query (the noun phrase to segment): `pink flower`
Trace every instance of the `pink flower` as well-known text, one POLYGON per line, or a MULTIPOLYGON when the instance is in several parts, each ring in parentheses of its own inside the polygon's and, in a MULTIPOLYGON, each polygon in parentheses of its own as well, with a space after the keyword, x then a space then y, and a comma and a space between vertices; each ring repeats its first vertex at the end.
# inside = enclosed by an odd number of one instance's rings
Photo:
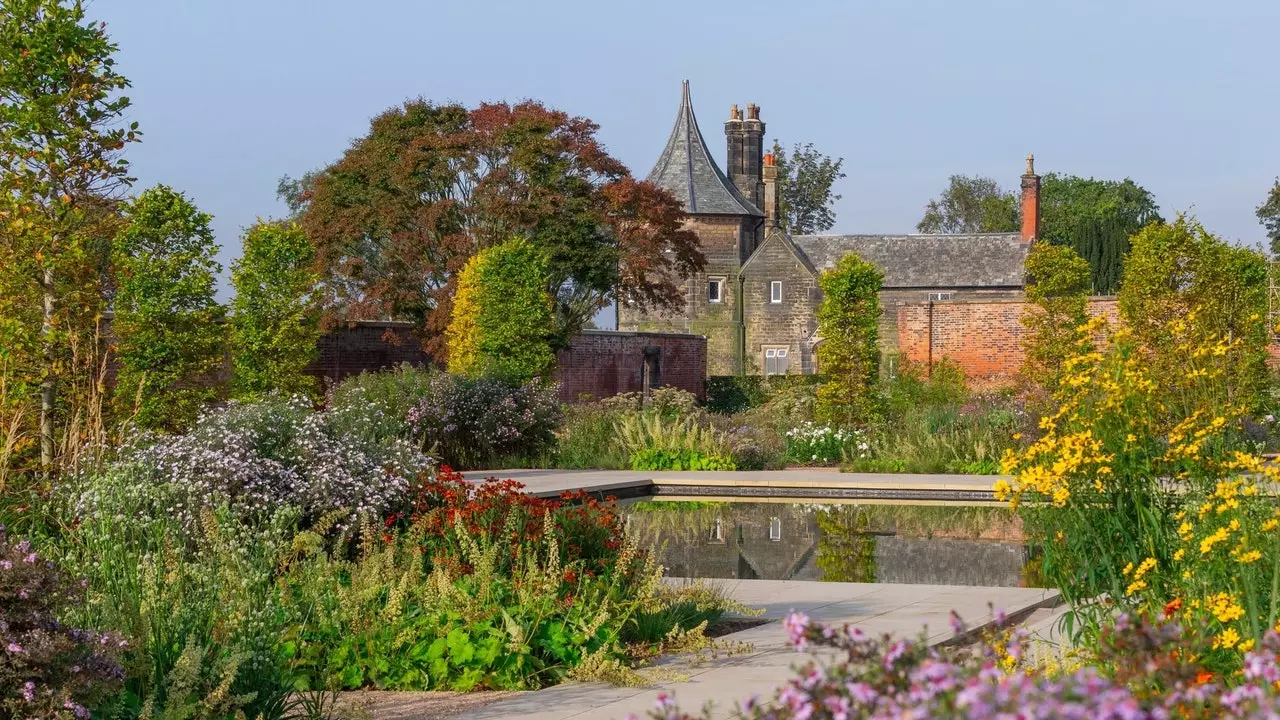
POLYGON ((788 634, 790 642, 796 650, 803 650, 807 645, 806 632, 810 624, 810 618, 806 615, 793 611, 783 620, 783 626, 788 634))

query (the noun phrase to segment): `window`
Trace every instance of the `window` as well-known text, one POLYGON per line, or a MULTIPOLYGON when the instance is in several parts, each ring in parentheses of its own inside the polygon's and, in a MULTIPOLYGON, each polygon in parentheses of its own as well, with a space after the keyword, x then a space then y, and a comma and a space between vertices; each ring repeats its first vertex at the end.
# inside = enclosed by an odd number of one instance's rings
POLYGON ((708 534, 708 540, 712 543, 724 543, 723 522, 721 518, 716 518, 713 525, 708 534))
POLYGON ((769 540, 774 541, 780 541, 782 536, 781 520, 777 517, 770 518, 769 531, 769 540))
POLYGON ((789 363, 788 355, 790 350, 786 347, 766 347, 764 351, 765 362, 764 365, 766 375, 783 375, 787 374, 789 363))
POLYGON ((931 292, 928 296, 928 301, 942 301, 951 300, 953 296, 953 292, 931 292))
POLYGON ((776 304, 782 302, 782 281, 772 281, 770 284, 770 302, 776 304))
POLYGON ((708 301, 711 303, 719 303, 723 302, 724 296, 723 292, 725 279, 721 278, 708 278, 708 301))

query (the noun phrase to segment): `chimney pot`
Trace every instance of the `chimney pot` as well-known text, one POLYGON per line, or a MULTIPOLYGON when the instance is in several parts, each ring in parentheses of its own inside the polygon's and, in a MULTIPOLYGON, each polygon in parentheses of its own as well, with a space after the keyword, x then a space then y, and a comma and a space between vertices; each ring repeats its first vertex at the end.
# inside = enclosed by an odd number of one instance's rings
POLYGON ((742 121, 742 114, 737 104, 733 104, 731 107, 731 114, 730 121, 742 121))
POLYGON ((759 108, 756 104, 752 103, 747 103, 747 120, 759 120, 759 108))
POLYGON ((775 161, 773 153, 766 153, 763 157, 763 162, 765 166, 775 166, 775 161))

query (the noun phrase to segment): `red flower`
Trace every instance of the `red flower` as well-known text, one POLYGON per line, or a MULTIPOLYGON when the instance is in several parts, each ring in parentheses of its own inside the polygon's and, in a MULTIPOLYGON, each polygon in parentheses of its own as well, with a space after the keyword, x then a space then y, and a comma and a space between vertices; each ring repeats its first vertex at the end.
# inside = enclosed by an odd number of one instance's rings
POLYGON ((1183 607, 1183 601, 1179 598, 1174 598, 1165 605, 1163 611, 1163 616, 1167 618, 1171 617, 1183 607))

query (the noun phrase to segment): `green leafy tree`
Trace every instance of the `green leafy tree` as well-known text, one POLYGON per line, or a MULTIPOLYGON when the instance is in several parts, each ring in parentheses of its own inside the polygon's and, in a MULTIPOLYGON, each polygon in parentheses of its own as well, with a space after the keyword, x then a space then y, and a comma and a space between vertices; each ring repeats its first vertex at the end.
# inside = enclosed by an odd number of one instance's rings
POLYGON ((320 276, 314 269, 315 252, 302 228, 293 221, 259 222, 244 232, 242 256, 232 264, 232 284, 235 290, 231 321, 232 389, 236 397, 252 397, 274 390, 312 395, 318 391, 317 379, 304 371, 317 356, 317 343, 320 334, 316 291, 320 276))
POLYGON ((1042 178, 1041 201, 1042 214, 1040 238, 1053 244, 1070 246, 1089 263, 1094 293, 1105 294, 1117 292, 1123 275, 1124 258, 1130 250, 1129 237, 1150 223, 1163 221, 1152 194, 1131 180, 1110 181, 1051 173, 1042 178))
POLYGON ((119 366, 115 392, 116 406, 141 428, 174 432, 183 430, 194 420, 203 405, 219 396, 214 379, 224 360, 225 340, 224 309, 215 302, 215 282, 221 267, 214 259, 218 248, 210 226, 211 216, 202 212, 182 193, 162 185, 146 190, 124 206, 127 224, 117 239, 112 258, 117 280, 112 328, 116 341, 119 366))
POLYGON ((34 368, 19 379, 19 394, 27 384, 39 383, 40 463, 46 472, 54 470, 56 420, 84 414, 58 412, 58 384, 79 366, 71 356, 82 358, 92 330, 83 330, 101 315, 104 272, 103 238, 97 233, 103 201, 131 181, 119 152, 140 136, 135 125, 120 125, 130 100, 120 94, 129 82, 116 72, 112 56, 116 49, 101 24, 87 21, 81 2, 58 0, 3 0, 0 4, 0 223, 0 310, 36 297, 40 309, 36 319, 28 313, 0 314, 0 357, 24 366, 26 354, 34 355, 34 368))
POLYGON ((917 230, 922 233, 981 233, 1010 232, 1018 230, 1020 225, 1020 215, 1018 199, 1013 193, 1003 190, 995 180, 979 176, 951 175, 947 189, 936 199, 930 200, 921 221, 917 225, 917 230))
POLYGON ((1252 249, 1233 246, 1214 236, 1193 219, 1181 216, 1173 223, 1152 223, 1134 236, 1119 296, 1120 317, 1147 353, 1147 359, 1162 386, 1172 389, 1180 386, 1187 370, 1171 359, 1185 355, 1185 346, 1202 347, 1223 340, 1236 344, 1231 351, 1237 356, 1224 380, 1230 401, 1255 411, 1262 405, 1268 384, 1267 347, 1270 337, 1266 319, 1268 308, 1266 259, 1252 249))
POLYGON ((297 179, 288 175, 282 176, 278 182, 276 194, 278 199, 284 203, 289 210, 290 219, 299 219, 305 212, 310 203, 318 178, 322 171, 314 170, 305 173, 297 179))
POLYGON ((1277 178, 1264 203, 1257 208, 1256 214, 1265 229, 1270 242, 1270 249, 1273 257, 1280 257, 1280 178, 1277 178))
POLYGON ((801 235, 813 234, 829 230, 835 223, 834 203, 842 197, 832 192, 834 182, 847 176, 842 172, 843 158, 832 158, 817 151, 811 143, 796 144, 789 153, 775 140, 772 150, 778 170, 778 218, 782 229, 790 234, 801 235))
POLYGON ((452 372, 471 376, 486 375, 521 381, 542 375, 554 364, 555 355, 551 345, 553 310, 552 299, 546 289, 547 261, 545 256, 526 239, 518 238, 482 251, 471 259, 461 273, 453 306, 453 317, 447 332, 449 347, 448 370, 452 372))
POLYGON ((839 260, 834 267, 822 273, 818 281, 824 298, 817 312, 821 341, 817 350, 820 370, 828 379, 817 390, 816 414, 828 422, 848 427, 869 422, 878 414, 875 402, 873 384, 877 376, 879 363, 878 322, 880 315, 879 295, 884 275, 875 266, 850 253, 839 260))
POLYGON ((1091 288, 1091 277, 1089 264, 1069 247, 1035 242, 1026 260, 1026 295, 1029 307, 1020 320, 1027 331, 1023 341, 1025 356, 1021 372, 1023 380, 1050 393, 1057 388, 1064 362, 1079 351, 1080 343, 1084 339, 1081 328, 1088 320, 1087 306, 1091 288))

